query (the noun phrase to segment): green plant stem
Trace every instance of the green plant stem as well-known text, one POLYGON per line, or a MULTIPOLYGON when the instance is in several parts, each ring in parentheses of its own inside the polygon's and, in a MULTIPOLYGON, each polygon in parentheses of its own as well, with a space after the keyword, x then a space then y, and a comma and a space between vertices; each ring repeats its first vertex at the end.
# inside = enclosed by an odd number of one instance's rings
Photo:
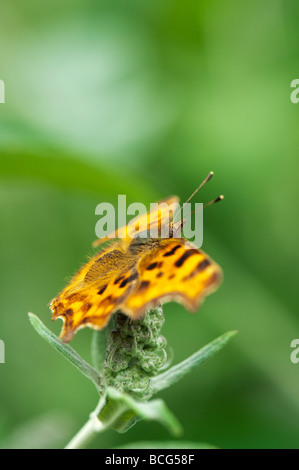
POLYGON ((89 419, 73 438, 70 441, 66 446, 65 449, 84 449, 93 439, 97 434, 103 431, 108 427, 107 424, 102 423, 98 418, 98 415, 104 407, 106 403, 106 397, 104 394, 100 399, 100 400, 96 408, 90 415, 89 419))
POLYGON ((92 441, 96 434, 106 429, 106 426, 101 423, 97 418, 93 416, 86 423, 79 431, 71 440, 64 449, 84 449, 92 441))

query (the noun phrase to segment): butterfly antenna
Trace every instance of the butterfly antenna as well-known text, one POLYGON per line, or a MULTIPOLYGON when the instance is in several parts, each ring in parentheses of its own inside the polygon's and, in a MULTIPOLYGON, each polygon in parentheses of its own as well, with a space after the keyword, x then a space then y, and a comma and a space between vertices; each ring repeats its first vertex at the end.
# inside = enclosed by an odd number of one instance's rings
POLYGON ((183 210, 184 205, 188 203, 201 188, 211 179, 214 174, 214 173, 212 170, 208 175, 203 181, 196 189, 187 200, 183 205, 182 208, 183 210))
MULTIPOLYGON (((219 202, 224 199, 224 195, 220 195, 215 199, 202 206, 201 207, 196 209, 189 214, 189 215, 194 214, 194 213, 218 202, 219 202)), ((180 228, 180 230, 181 230, 183 226, 186 221, 186 219, 185 218, 181 218, 180 222, 178 221, 174 224, 179 224, 177 228, 177 229, 180 228)))
POLYGON ((219 196, 215 199, 204 205, 203 208, 207 207, 216 203, 224 199, 224 195, 221 195, 219 196))
POLYGON ((224 199, 224 195, 222 195, 218 196, 215 200, 213 200, 199 208, 196 209, 191 212, 190 211, 190 215, 191 215, 200 210, 201 210, 201 209, 216 203, 224 199))
POLYGON ((175 214, 175 217, 181 213, 185 206, 194 196, 209 180, 213 177, 214 173, 215 172, 211 171, 210 172, 207 176, 202 182, 195 190, 183 205, 178 213, 179 214, 175 214))

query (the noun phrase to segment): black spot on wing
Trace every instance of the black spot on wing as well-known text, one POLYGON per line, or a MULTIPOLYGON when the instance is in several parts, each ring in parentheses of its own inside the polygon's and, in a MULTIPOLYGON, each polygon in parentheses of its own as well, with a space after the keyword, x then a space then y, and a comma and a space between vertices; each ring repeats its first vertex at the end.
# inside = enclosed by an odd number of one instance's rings
POLYGON ((185 251, 183 255, 175 262, 175 266, 177 267, 181 267, 188 258, 196 254, 198 255, 199 253, 197 249, 192 249, 185 251))
POLYGON ((156 268, 158 263, 156 262, 154 262, 150 264, 146 269, 148 270, 152 270, 156 268))
POLYGON ((171 250, 163 254, 163 257, 166 257, 174 255, 177 250, 182 246, 180 245, 175 245, 171 250))
POLYGON ((149 286, 150 282, 145 280, 141 282, 138 288, 138 292, 140 292, 144 290, 149 286))
POLYGON ((139 273, 136 272, 132 273, 129 277, 124 279, 121 283, 119 287, 121 288, 125 287, 128 283, 133 281, 137 279, 138 278, 138 274, 139 273))
POLYGON ((100 295, 102 295, 105 291, 107 287, 107 285, 103 285, 105 286, 101 287, 97 294, 100 295))
POLYGON ((192 272, 183 279, 183 281, 189 280, 195 276, 199 273, 203 271, 208 267, 212 264, 211 263, 208 259, 203 259, 205 260, 200 261, 192 272))
POLYGON ((64 316, 68 317, 72 315, 73 315, 74 311, 73 313, 73 309, 70 308, 66 310, 65 309, 64 316))
POLYGON ((195 271, 200 272, 204 270, 209 266, 211 265, 211 262, 207 259, 205 259, 198 263, 198 264, 195 271))
POLYGON ((124 274, 123 276, 121 276, 114 281, 115 286, 117 284, 125 278, 124 274))

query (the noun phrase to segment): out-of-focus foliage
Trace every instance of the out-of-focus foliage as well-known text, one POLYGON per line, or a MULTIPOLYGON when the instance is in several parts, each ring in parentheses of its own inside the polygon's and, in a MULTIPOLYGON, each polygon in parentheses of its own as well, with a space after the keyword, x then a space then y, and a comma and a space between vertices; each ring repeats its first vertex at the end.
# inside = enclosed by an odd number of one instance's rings
MULTIPOLYGON (((297 293, 299 252, 297 211, 298 189, 299 106, 290 102, 290 83, 298 74, 298 4, 294 1, 273 0, 244 2, 196 1, 95 1, 69 0, 48 2, 3 0, 0 7, 0 78, 5 81, 6 103, 0 105, 0 205, 1 231, 0 338, 6 342, 6 363, 0 366, 0 442, 29 442, 20 437, 20 430, 36 425, 50 411, 61 416, 60 435, 53 445, 62 446, 86 420, 97 401, 96 391, 35 334, 28 320, 27 311, 34 311, 57 334, 61 324, 51 324, 47 304, 65 284, 65 280, 94 252, 90 247, 94 237, 95 205, 103 201, 117 203, 117 194, 127 194, 128 201, 150 202, 175 193, 185 200, 211 169, 216 176, 196 199, 205 202, 222 193, 226 201, 205 211, 203 248, 224 268, 224 282, 219 291, 208 298, 197 315, 191 315, 178 305, 170 304, 165 307, 166 320, 163 332, 174 351, 175 362, 182 360, 214 337, 230 329, 239 329, 238 338, 216 358, 175 386, 161 394, 185 428, 184 441, 207 442, 220 447, 297 447, 299 431, 299 392, 298 367, 290 362, 290 341, 298 336, 297 293)), ((124 446, 130 442, 168 440, 169 436, 158 424, 140 422, 128 434, 120 435, 112 431, 98 437, 96 447, 124 446)), ((91 330, 79 331, 71 345, 90 361, 91 330)), ((47 440, 47 426, 42 424, 38 442, 47 440)))

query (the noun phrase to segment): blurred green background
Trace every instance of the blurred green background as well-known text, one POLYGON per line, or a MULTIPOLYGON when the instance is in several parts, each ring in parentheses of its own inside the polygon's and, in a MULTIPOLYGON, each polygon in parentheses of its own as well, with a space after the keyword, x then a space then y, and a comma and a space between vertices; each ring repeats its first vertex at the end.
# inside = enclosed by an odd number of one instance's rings
MULTIPOLYGON (((217 292, 207 299, 198 315, 191 315, 177 304, 166 305, 163 332, 174 351, 174 362, 180 361, 220 334, 234 328, 240 333, 220 354, 161 395, 185 428, 184 440, 209 443, 224 448, 299 447, 299 366, 290 362, 290 340, 299 336, 298 299, 298 184, 299 106, 290 102, 290 82, 298 76, 299 6, 295 0, 236 1, 155 0, 103 1, 67 0, 50 2, 3 0, 0 7, 0 77, 6 84, 6 103, 0 105, 0 205, 1 231, 0 337, 6 345, 6 363, 0 365, 0 445, 7 447, 62 447, 83 424, 98 401, 94 387, 34 333, 26 314, 32 310, 58 335, 62 322, 51 323, 48 303, 90 254, 96 220, 95 207, 101 201, 116 203, 118 194, 127 194, 128 201, 151 202, 175 193, 185 200, 211 169, 216 175, 196 200, 206 202, 223 192, 226 201, 205 211, 204 248, 224 269, 224 283, 217 292)), ((169 440, 169 435, 159 424, 141 422, 124 435, 111 431, 99 436, 92 446, 103 448, 121 446, 131 442, 169 440)), ((90 361, 90 329, 81 330, 71 345, 90 361)))

